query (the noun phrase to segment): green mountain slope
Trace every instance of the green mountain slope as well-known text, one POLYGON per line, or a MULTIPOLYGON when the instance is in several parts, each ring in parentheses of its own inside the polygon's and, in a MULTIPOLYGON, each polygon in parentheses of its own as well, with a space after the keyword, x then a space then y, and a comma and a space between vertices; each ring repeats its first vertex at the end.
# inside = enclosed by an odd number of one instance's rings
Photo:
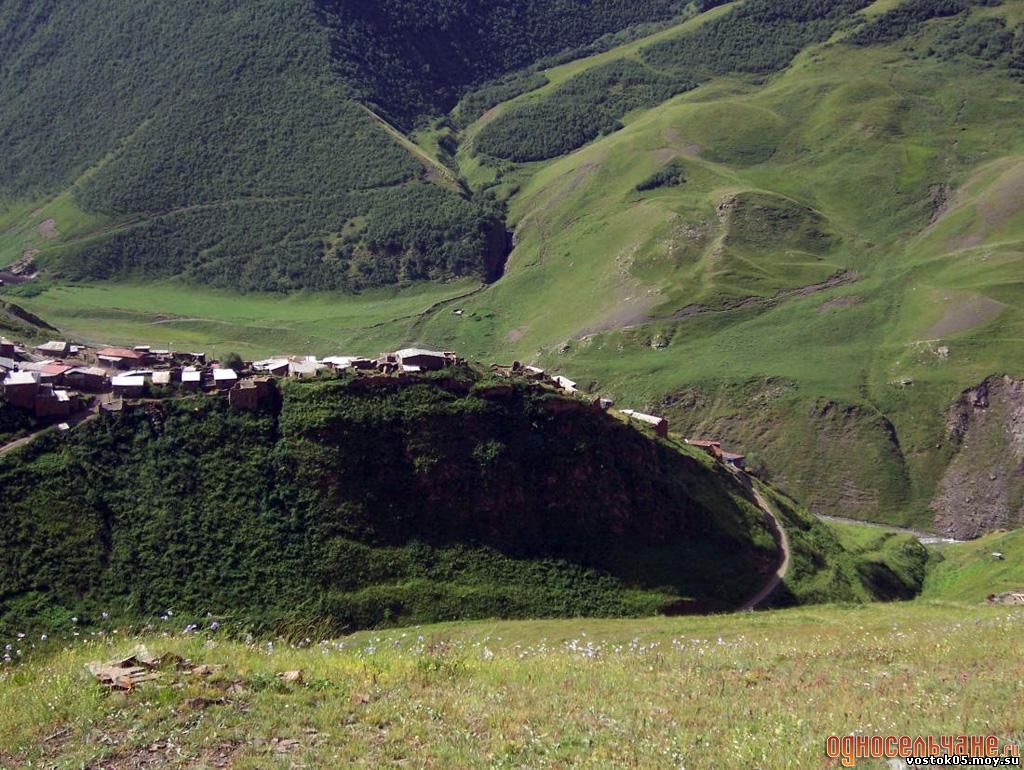
POLYGON ((450 3, 365 3, 265 0, 255 3, 165 3, 102 1, 72 4, 10 1, 0 4, 1 135, 5 150, 0 161, 0 225, 13 215, 13 229, 26 231, 47 220, 37 214, 53 196, 63 194, 70 204, 52 218, 50 242, 8 236, 0 245, 0 263, 9 264, 25 254, 70 278, 181 276, 196 283, 251 290, 346 289, 464 275, 495 277, 506 249, 499 211, 491 203, 428 181, 446 173, 433 158, 411 154, 356 98, 371 98, 397 116, 415 116, 422 109, 451 107, 464 88, 546 54, 582 44, 636 22, 667 18, 684 9, 670 0, 638 6, 610 0, 597 4, 573 2, 457 8, 450 3), (476 38, 462 55, 446 58, 471 15, 481 22, 476 38), (447 33, 425 41, 423 25, 450 24, 447 33), (83 220, 92 225, 73 237, 64 231, 83 220), (479 49, 494 55, 486 60, 466 58, 479 49))
MULTIPOLYGON (((965 448, 948 426, 961 392, 998 373, 1020 374, 1020 264, 1024 222, 1020 189, 1022 88, 1016 79, 1012 53, 1023 37, 1019 2, 993 6, 959 6, 954 16, 931 9, 894 43, 870 44, 871 29, 896 24, 889 13, 866 9, 871 21, 843 25, 828 44, 805 49, 787 70, 762 83, 741 74, 718 78, 652 109, 631 112, 623 129, 548 163, 516 165, 478 155, 473 178, 508 196, 517 242, 505 280, 469 301, 463 317, 435 316, 425 328, 429 338, 479 354, 509 348, 522 357, 554 362, 603 392, 671 416, 681 432, 714 434, 748 450, 764 473, 818 511, 957 529, 958 509, 940 494, 947 465, 965 448), (998 55, 977 54, 965 43, 992 29, 1004 30, 998 55), (641 189, 664 169, 678 169, 674 184, 641 189)), ((687 49, 670 36, 649 47, 629 46, 622 55, 649 61, 653 51, 687 49)), ((987 464, 971 469, 982 488, 997 471, 987 464)), ((998 526, 1021 523, 1020 508, 1011 506, 998 526)), ((523 97, 481 124, 515 115, 523 97)), ((679 31, 679 41, 696 36, 706 25, 679 31)), ((1024 459, 1011 441, 1007 462, 1024 459)), ((585 60, 574 65, 574 78, 589 70, 585 60)), ((593 68, 608 67, 608 55, 594 58, 593 68)), ((465 134, 482 138, 486 129, 475 126, 465 134)))
MULTIPOLYGON (((731 3, 583 58, 533 65, 466 95, 453 111, 407 136, 421 154, 443 159, 473 192, 470 201, 423 183, 415 208, 390 189, 358 193, 386 198, 374 216, 349 218, 329 240, 327 261, 317 246, 287 266, 250 255, 276 250, 296 232, 263 210, 256 229, 227 213, 218 226, 232 238, 206 241, 199 257, 172 228, 118 241, 116 253, 49 244, 35 225, 13 231, 79 275, 121 276, 142 264, 150 278, 171 262, 178 273, 253 286, 297 266, 278 286, 299 285, 311 271, 330 277, 341 263, 359 286, 396 278, 366 244, 383 244, 406 265, 397 278, 447 274, 443 264, 470 266, 481 237, 498 249, 502 229, 474 228, 505 216, 515 243, 503 280, 449 304, 395 300, 395 313, 326 295, 310 302, 321 320, 290 319, 295 299, 245 301, 164 286, 151 294, 146 283, 52 289, 17 301, 93 339, 146 340, 278 353, 282 345, 335 354, 340 344, 367 355, 398 343, 420 342, 459 350, 477 359, 551 362, 583 383, 632 406, 665 412, 681 434, 714 434, 747 451, 758 471, 816 511, 939 528, 963 536, 1024 521, 1014 469, 1024 458, 1012 421, 1022 374, 1019 264, 1022 248, 1021 2, 860 2, 731 3), (965 395, 1005 373, 1011 383, 992 390, 999 409, 964 404, 965 395), (450 245, 442 264, 415 260, 440 238, 450 245), (288 327, 277 342, 254 310, 288 327), (435 203, 457 201, 438 228, 435 203), (516 150, 483 151, 498 138, 516 150), (246 257, 230 256, 235 241, 245 245, 246 257)), ((467 83, 521 60, 491 51, 467 83)), ((459 91, 423 86, 427 104, 448 106, 459 91)), ((373 105, 402 125, 411 125, 426 107, 402 115, 380 100, 373 105)), ((395 72, 419 72, 420 50, 396 58, 395 72)), ((339 34, 326 15, 324 41, 339 34)))

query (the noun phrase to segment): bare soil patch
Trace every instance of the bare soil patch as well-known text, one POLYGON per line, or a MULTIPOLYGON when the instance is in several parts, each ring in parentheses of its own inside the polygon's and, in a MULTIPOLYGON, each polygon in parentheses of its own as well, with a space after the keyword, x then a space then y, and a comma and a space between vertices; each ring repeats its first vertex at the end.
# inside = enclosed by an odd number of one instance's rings
POLYGON ((859 295, 847 295, 849 296, 839 297, 828 300, 820 305, 818 309, 818 313, 826 313, 833 310, 843 309, 863 304, 864 298, 859 295))
POLYGON ((55 220, 51 218, 40 223, 36 228, 37 232, 46 240, 56 240, 59 236, 59 232, 55 220))
POLYGON ((926 332, 926 339, 937 339, 967 331, 995 320, 999 316, 1006 306, 1002 303, 984 296, 978 295, 955 302, 946 312, 943 317, 926 332))

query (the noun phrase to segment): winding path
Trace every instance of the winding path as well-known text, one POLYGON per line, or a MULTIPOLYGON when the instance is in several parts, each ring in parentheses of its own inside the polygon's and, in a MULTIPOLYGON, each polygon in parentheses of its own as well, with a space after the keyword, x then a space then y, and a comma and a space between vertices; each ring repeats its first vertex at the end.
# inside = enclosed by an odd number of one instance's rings
POLYGON ((749 477, 744 477, 741 481, 749 490, 758 506, 765 515, 767 524, 777 544, 782 559, 776 570, 767 583, 753 596, 737 609, 739 611, 751 611, 759 607, 775 590, 782 582, 787 574, 791 563, 791 552, 788 537, 776 514, 762 494, 753 484, 749 477))

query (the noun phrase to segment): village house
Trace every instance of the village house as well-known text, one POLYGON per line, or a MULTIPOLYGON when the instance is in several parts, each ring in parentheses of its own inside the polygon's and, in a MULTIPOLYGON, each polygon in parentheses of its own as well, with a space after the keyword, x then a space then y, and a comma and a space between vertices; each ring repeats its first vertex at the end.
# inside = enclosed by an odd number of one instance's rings
POLYGON ((0 379, 10 371, 14 371, 17 365, 13 358, 0 356, 0 379))
POLYGON ((577 383, 563 376, 556 376, 551 379, 555 385, 565 393, 571 395, 578 393, 577 383))
POLYGON ((282 377, 287 376, 289 371, 289 359, 278 358, 276 359, 268 359, 254 362, 252 365, 253 370, 259 372, 265 372, 273 376, 282 377))
POLYGON ((111 381, 112 391, 115 397, 126 398, 136 398, 141 397, 145 389, 146 381, 144 376, 135 374, 126 374, 113 377, 111 381))
POLYGON ((228 392, 229 405, 235 409, 254 411, 259 407, 259 393, 255 381, 248 379, 236 383, 228 392))
POLYGON ((79 405, 77 398, 73 398, 68 390, 58 390, 48 386, 41 386, 34 400, 34 412, 37 417, 44 418, 54 417, 59 418, 68 417, 76 411, 79 405))
POLYGON ((67 372, 74 368, 70 365, 55 362, 45 364, 38 370, 40 374, 41 383, 59 385, 64 383, 67 372))
POLYGON ((153 372, 151 380, 153 385, 160 386, 168 386, 172 383, 173 377, 173 372, 169 370, 165 370, 163 371, 157 371, 153 372))
POLYGON ((402 367, 419 367, 419 371, 434 371, 442 369, 450 365, 455 357, 449 353, 413 348, 407 348, 394 353, 397 364, 402 367))
POLYGON ((746 464, 746 459, 744 455, 730 452, 723 451, 722 456, 725 463, 734 467, 740 470, 745 470, 746 464))
POLYGON ((234 369, 228 368, 218 368, 213 370, 213 378, 214 386, 219 390, 228 390, 238 382, 238 374, 234 369))
POLYGON ((52 340, 35 347, 36 351, 45 356, 53 356, 62 357, 67 356, 70 352, 71 347, 69 342, 65 341, 54 341, 52 340))
POLYGON ((132 367, 144 365, 149 359, 148 351, 146 352, 123 348, 104 348, 96 351, 96 356, 97 360, 100 364, 119 369, 128 369, 132 367))
POLYGON ((203 374, 201 371, 193 367, 187 367, 182 371, 181 378, 182 388, 191 391, 197 391, 202 388, 203 374))
POLYGON ((296 379, 304 379, 315 378, 318 374, 320 370, 327 367, 311 357, 303 360, 295 360, 289 361, 288 370, 289 376, 296 379))
POLYGON ((40 388, 40 376, 38 372, 26 371, 10 372, 3 382, 3 394, 6 401, 12 405, 23 409, 34 410, 36 396, 40 388))
POLYGON ((685 443, 699 449, 704 451, 715 459, 721 459, 722 455, 721 444, 719 441, 711 440, 703 440, 685 439, 685 443))
POLYGON ((105 370, 97 367, 78 367, 67 370, 64 375, 64 382, 70 387, 87 392, 98 392, 104 390, 108 384, 108 378, 105 370))
POLYGON ((15 346, 12 341, 4 337, 0 337, 0 357, 9 358, 13 358, 15 354, 15 346))
POLYGON ((324 361, 328 367, 338 372, 342 372, 347 369, 371 369, 375 366, 373 361, 368 358, 355 355, 329 355, 324 361))
POLYGON ((271 377, 261 377, 257 378, 249 378, 238 382, 228 393, 229 405, 236 409, 253 411, 259 408, 260 404, 272 396, 274 388, 271 377))
POLYGON ((664 418, 638 412, 634 410, 626 409, 621 412, 632 420, 634 419, 653 428, 657 436, 664 438, 668 436, 669 425, 668 421, 664 418))

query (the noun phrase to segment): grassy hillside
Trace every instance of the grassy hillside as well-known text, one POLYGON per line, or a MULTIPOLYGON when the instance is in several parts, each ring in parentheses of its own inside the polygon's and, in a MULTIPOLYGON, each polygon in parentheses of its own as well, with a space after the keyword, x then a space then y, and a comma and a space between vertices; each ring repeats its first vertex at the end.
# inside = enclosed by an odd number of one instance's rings
POLYGON ((969 602, 980 602, 990 595, 1011 591, 1022 592, 1024 586, 1024 531, 1018 530, 1013 532, 993 533, 970 543, 946 545, 939 548, 938 555, 930 566, 924 586, 924 597, 969 602), (1005 559, 999 560, 993 557, 993 553, 1002 553, 1005 559))
MULTIPOLYGON (((1010 63, 1021 32, 1019 3, 968 8, 909 25, 896 43, 870 44, 858 30, 892 21, 886 9, 869 9, 872 22, 837 29, 828 45, 806 48, 788 69, 762 83, 741 73, 719 77, 660 106, 626 115, 623 129, 546 164, 492 164, 480 154, 474 178, 507 195, 518 242, 505 280, 469 301, 462 317, 435 316, 423 329, 428 338, 482 355, 502 349, 567 369, 594 388, 672 417, 681 432, 714 434, 746 449, 767 476, 818 511, 928 526, 947 506, 938 496, 946 465, 961 449, 946 423, 960 393, 996 373, 1019 374, 1021 217, 1019 119, 1023 92, 1010 63), (980 24, 1007 30, 998 56, 976 55, 962 45, 980 24), (670 166, 686 181, 637 190, 670 166)), ((651 61, 657 51, 685 50, 730 17, 730 8, 659 36, 656 44, 623 48, 623 57, 651 61)), ((593 67, 607 67, 613 59, 606 53, 593 67)))
POLYGON ((1024 652, 1021 610, 945 604, 913 603, 850 608, 832 607, 725 617, 615 621, 586 620, 472 623, 363 634, 306 648, 285 642, 245 644, 227 639, 225 631, 141 638, 154 656, 172 652, 214 672, 194 675, 165 666, 160 679, 129 693, 107 693, 91 681, 84 664, 128 655, 139 640, 105 628, 102 636, 84 636, 45 655, 37 639, 14 640, 30 661, 0 668, 0 763, 14 765, 133 767, 149 762, 168 767, 415 766, 608 768, 814 767, 822 765, 828 735, 996 735, 1003 742, 1023 742, 1018 715, 1024 707, 1016 662, 1024 652), (303 682, 290 685, 276 678, 280 672, 302 670, 303 682))
POLYGON ((125 620, 158 617, 171 607, 178 617, 228 616, 256 628, 351 628, 485 616, 630 615, 732 607, 756 592, 776 565, 776 547, 762 515, 731 476, 700 455, 653 439, 584 403, 529 385, 490 393, 487 381, 467 370, 409 383, 343 378, 287 385, 279 414, 229 412, 224 400, 200 397, 149 404, 85 423, 66 436, 53 432, 0 459, 5 521, 0 546, 7 567, 0 582, 0 618, 7 629, 24 623, 54 629, 76 614, 83 624, 98 621, 101 611, 125 620))

